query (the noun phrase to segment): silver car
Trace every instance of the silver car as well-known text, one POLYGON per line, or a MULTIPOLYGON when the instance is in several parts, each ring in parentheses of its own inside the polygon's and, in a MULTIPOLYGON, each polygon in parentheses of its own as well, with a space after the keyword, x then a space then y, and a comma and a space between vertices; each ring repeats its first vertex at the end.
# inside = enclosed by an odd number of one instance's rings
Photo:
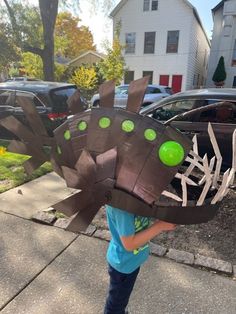
POLYGON ((173 126, 191 138, 196 134, 198 139, 199 153, 202 158, 206 152, 210 158, 214 155, 211 143, 208 134, 208 123, 211 122, 223 159, 223 164, 227 167, 231 166, 232 160, 232 135, 236 128, 236 89, 222 88, 211 88, 209 89, 200 89, 181 92, 159 101, 147 107, 141 109, 140 114, 147 115, 164 123, 173 126))
MULTIPOLYGON (((145 94, 143 102, 143 107, 148 105, 161 99, 171 95, 172 91, 170 87, 161 85, 148 85, 145 94)), ((116 87, 115 92, 115 97, 114 106, 116 107, 120 107, 125 108, 127 103, 128 97, 128 90, 129 86, 130 85, 126 84, 125 85, 121 85, 116 87)), ((99 105, 100 98, 99 94, 95 94, 92 98, 91 101, 91 105, 94 107, 100 106, 99 105)))

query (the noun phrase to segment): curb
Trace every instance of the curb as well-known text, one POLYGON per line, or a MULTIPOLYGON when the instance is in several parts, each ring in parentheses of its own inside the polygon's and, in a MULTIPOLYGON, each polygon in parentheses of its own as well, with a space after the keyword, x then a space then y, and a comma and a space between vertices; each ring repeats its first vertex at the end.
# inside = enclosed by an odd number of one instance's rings
MULTIPOLYGON (((164 247, 164 246, 154 243, 151 240, 150 245, 150 252, 153 256, 164 257, 175 261, 175 262, 191 266, 196 268, 210 271, 213 273, 215 273, 228 276, 234 280, 236 280, 236 266, 229 262, 219 259, 204 256, 199 254, 195 254, 184 251, 164 247)), ((31 219, 35 222, 52 226, 64 229, 66 228, 70 221, 70 219, 61 217, 57 218, 52 212, 52 208, 42 211, 37 212, 31 219)), ((86 232, 79 232, 84 235, 101 239, 110 242, 111 236, 109 230, 105 229, 100 229, 95 226, 91 224, 87 229, 86 232)))

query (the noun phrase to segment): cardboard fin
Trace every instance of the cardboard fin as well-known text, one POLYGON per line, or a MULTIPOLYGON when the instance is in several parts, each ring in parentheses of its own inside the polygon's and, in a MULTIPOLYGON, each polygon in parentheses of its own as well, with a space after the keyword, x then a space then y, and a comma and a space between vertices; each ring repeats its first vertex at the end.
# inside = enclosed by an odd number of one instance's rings
POLYGON ((127 106, 127 110, 130 111, 138 113, 140 110, 143 100, 144 96, 149 80, 149 76, 145 76, 147 77, 144 77, 135 81, 132 81, 129 86, 128 93, 128 99, 127 106))
POLYGON ((21 96, 17 96, 17 100, 22 108, 29 123, 31 128, 35 134, 39 135, 48 136, 47 132, 44 126, 37 110, 34 104, 33 103, 33 99, 28 97, 21 96))
POLYGON ((81 101, 80 92, 81 91, 77 90, 73 93, 73 95, 68 98, 67 102, 69 110, 70 113, 73 114, 73 115, 84 111, 83 104, 81 101))
POLYGON ((106 83, 101 84, 99 88, 100 100, 100 107, 112 108, 114 104, 115 90, 115 81, 113 80, 105 82, 106 83))
POLYGON ((110 150, 109 150, 104 153, 99 155, 96 157, 97 173, 96 181, 98 182, 103 180, 107 178, 113 178, 115 177, 115 173, 117 160, 117 150, 118 149, 114 148, 110 150))
POLYGON ((85 231, 90 224, 102 205, 94 203, 93 203, 83 210, 79 212, 66 228, 66 230, 70 231, 75 232, 85 231))

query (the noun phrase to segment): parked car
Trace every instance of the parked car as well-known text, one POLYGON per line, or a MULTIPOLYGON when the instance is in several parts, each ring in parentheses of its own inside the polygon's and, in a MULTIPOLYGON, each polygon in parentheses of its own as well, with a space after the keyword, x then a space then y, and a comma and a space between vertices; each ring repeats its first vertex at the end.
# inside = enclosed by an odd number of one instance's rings
MULTIPOLYGON (((148 85, 147 89, 146 90, 143 102, 143 106, 146 106, 163 98, 171 95, 172 91, 170 87, 166 86, 158 85, 148 85)), ((115 97, 114 106, 117 107, 125 107, 127 103, 128 97, 128 90, 129 86, 130 85, 126 84, 125 85, 121 85, 116 87, 115 92, 115 97)), ((92 98, 91 101, 91 105, 95 107, 99 106, 100 97, 99 94, 95 94, 92 98)))
MULTIPOLYGON (((66 117, 70 114, 68 110, 67 100, 77 90, 76 86, 72 84, 40 81, 16 81, 12 82, 0 83, 0 119, 4 118, 10 115, 12 115, 25 124, 27 124, 24 113, 18 102, 18 96, 30 97, 35 105, 47 130, 49 135, 52 135, 55 128, 65 121, 66 117)), ((0 126, 0 138, 11 138, 14 136, 4 128, 0 126)), ((87 102, 82 96, 81 99, 84 111, 88 108, 87 102)))
POLYGON ((11 77, 5 80, 5 82, 16 81, 40 81, 40 79, 33 78, 31 77, 24 76, 21 76, 17 77, 11 77))
POLYGON ((203 156, 206 152, 210 158, 214 154, 207 130, 210 121, 216 136, 223 159, 223 166, 230 166, 232 162, 232 135, 236 127, 236 89, 216 88, 218 89, 201 89, 182 92, 176 94, 168 97, 145 108, 141 109, 140 113, 146 115, 170 125, 180 130, 191 138, 197 133, 198 142, 200 155, 203 156))

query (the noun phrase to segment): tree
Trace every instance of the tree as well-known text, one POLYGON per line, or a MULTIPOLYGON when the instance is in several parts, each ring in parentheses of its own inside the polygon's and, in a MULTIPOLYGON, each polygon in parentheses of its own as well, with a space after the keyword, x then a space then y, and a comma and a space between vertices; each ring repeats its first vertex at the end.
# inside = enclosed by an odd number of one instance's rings
POLYGON ((124 58, 122 54, 124 47, 120 42, 119 39, 120 29, 120 25, 117 25, 113 42, 112 48, 106 47, 107 52, 107 56, 104 60, 99 63, 99 71, 104 79, 106 80, 110 80, 114 79, 116 82, 116 84, 120 84, 120 83, 123 78, 125 70, 125 62, 124 58))
POLYGON ((20 63, 21 68, 24 69, 25 74, 28 76, 40 79, 43 79, 43 68, 42 59, 37 55, 30 52, 24 52, 26 53, 22 53, 22 59, 20 63))
POLYGON ((35 46, 31 46, 24 37, 22 33, 21 25, 18 24, 16 19, 15 10, 13 10, 14 5, 17 5, 17 3, 10 4, 9 0, 4 0, 8 13, 11 23, 15 38, 18 43, 20 43, 22 38, 23 39, 21 47, 24 50, 38 55, 42 58, 44 75, 45 80, 54 80, 54 31, 56 19, 58 11, 58 0, 50 0, 52 1, 44 0, 39 0, 39 8, 42 24, 43 32, 43 47, 35 46))
POLYGON ((0 48, 1 46, 0 53, 0 70, 6 69, 6 68, 10 66, 11 63, 16 61, 19 60, 19 52, 13 41, 11 37, 7 36, 7 34, 3 31, 6 27, 7 26, 2 23, 0 23, 0 48))
POLYGON ((79 27, 78 25, 81 20, 77 17, 72 16, 72 14, 68 12, 60 12, 57 17, 55 29, 55 48, 56 54, 62 55, 67 58, 72 59, 78 56, 82 51, 87 50, 95 50, 95 47, 93 43, 93 37, 88 27, 82 26, 79 27))
POLYGON ((76 84, 82 93, 85 98, 90 99, 94 91, 97 86, 97 76, 96 69, 93 67, 91 67, 81 66, 79 69, 74 72, 74 74, 70 80, 71 83, 76 84))
POLYGON ((223 86, 226 78, 226 74, 224 61, 224 57, 222 56, 221 56, 218 63, 215 71, 213 75, 212 79, 216 86, 220 86, 219 85, 223 86))

